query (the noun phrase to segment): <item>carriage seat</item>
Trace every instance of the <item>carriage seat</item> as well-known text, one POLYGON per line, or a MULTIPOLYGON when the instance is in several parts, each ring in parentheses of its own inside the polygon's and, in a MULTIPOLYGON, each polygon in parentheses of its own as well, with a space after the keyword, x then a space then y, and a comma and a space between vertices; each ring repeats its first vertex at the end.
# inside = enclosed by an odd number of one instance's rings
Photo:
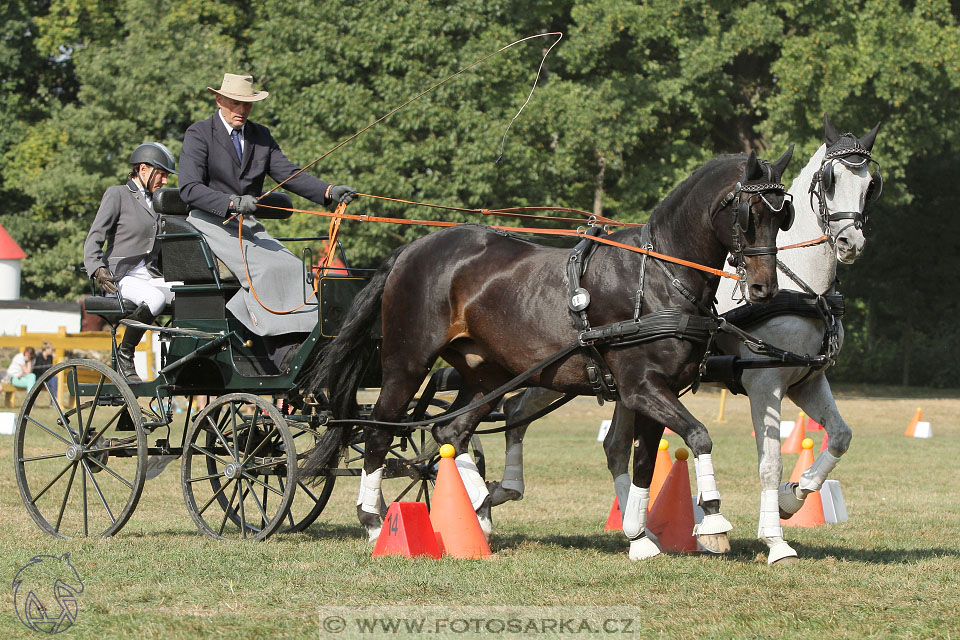
MULTIPOLYGON (((238 284, 239 280, 225 264, 216 257, 203 237, 185 217, 188 213, 188 208, 181 198, 178 189, 164 188, 156 191, 154 195, 154 210, 161 214, 162 268, 165 281, 182 281, 185 285, 196 284, 212 284, 218 281, 232 285, 238 284)), ((293 207, 289 195, 278 191, 263 198, 262 204, 287 208, 293 207)), ((282 219, 290 216, 291 212, 259 207, 256 214, 260 218, 282 219)))
POLYGON ((130 300, 122 300, 116 296, 103 296, 96 295, 87 297, 83 301, 83 308, 86 313, 102 317, 110 326, 114 327, 118 325, 120 321, 128 317, 137 309, 138 305, 130 300))

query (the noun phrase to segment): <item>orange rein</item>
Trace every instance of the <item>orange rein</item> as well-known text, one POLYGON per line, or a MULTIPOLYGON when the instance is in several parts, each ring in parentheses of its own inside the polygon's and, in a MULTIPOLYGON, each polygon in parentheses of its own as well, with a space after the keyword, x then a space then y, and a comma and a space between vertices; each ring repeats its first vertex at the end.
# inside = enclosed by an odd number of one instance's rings
MULTIPOLYGON (((520 218, 569 222, 583 222, 579 219, 531 215, 519 212, 526 211, 556 211, 578 213, 589 218, 594 222, 609 226, 640 227, 644 224, 621 222, 581 210, 561 207, 519 207, 499 209, 472 209, 433 204, 359 193, 360 196, 408 204, 485 215, 518 217, 520 218)), ((321 262, 321 268, 327 264, 335 251, 337 237, 342 220, 347 219, 362 222, 375 222, 442 227, 453 227, 464 223, 445 221, 383 217, 345 213, 346 205, 341 203, 331 212, 279 207, 257 204, 265 208, 330 217, 331 221, 328 234, 328 249, 321 262)), ((510 232, 588 238, 593 241, 623 249, 726 278, 739 280, 737 275, 672 256, 615 241, 601 236, 585 236, 579 230, 518 227, 491 225, 491 228, 510 232)), ((238 216, 238 240, 240 244, 245 274, 250 291, 259 304, 269 312, 279 315, 290 314, 302 308, 317 295, 319 278, 314 279, 312 295, 300 305, 288 311, 278 311, 266 306, 257 295, 250 276, 245 255, 242 250, 242 232, 243 216, 238 216)), ((777 248, 783 250, 819 245, 829 239, 824 235, 814 239, 777 248)))

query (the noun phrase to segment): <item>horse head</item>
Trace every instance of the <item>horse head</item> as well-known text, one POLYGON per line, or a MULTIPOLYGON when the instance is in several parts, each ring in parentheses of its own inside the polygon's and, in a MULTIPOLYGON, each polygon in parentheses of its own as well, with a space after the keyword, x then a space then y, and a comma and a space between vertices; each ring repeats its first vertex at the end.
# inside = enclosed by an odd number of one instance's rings
POLYGON ((840 134, 825 115, 824 153, 819 171, 815 172, 809 188, 811 208, 819 213, 821 230, 827 235, 839 261, 846 264, 853 263, 861 254, 865 244, 864 227, 867 221, 869 204, 880 197, 882 190, 882 178, 878 163, 872 159, 871 152, 880 124, 860 138, 851 133, 840 134))
POLYGON ((777 250, 776 240, 779 230, 790 228, 794 215, 792 202, 780 180, 792 157, 793 145, 779 159, 772 163, 759 159, 754 151, 750 153, 735 188, 721 200, 720 215, 714 214, 714 228, 731 257, 731 262, 738 272, 742 289, 751 302, 766 303, 778 293, 776 256, 777 250))

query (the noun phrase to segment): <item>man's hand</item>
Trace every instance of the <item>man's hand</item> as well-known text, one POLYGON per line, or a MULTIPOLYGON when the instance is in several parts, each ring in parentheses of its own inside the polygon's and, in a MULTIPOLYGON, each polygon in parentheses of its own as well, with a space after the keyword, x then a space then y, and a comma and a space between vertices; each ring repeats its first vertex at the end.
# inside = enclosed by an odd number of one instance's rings
POLYGON ((231 211, 244 215, 255 213, 257 206, 257 199, 251 195, 231 195, 230 197, 232 202, 231 211))
POLYGON ((330 199, 336 203, 348 204, 353 201, 357 194, 357 191, 351 187, 344 185, 333 185, 330 190, 330 199))
POLYGON ((109 294, 116 294, 118 291, 118 287, 116 286, 117 278, 105 267, 99 267, 94 273, 92 277, 103 291, 109 294))

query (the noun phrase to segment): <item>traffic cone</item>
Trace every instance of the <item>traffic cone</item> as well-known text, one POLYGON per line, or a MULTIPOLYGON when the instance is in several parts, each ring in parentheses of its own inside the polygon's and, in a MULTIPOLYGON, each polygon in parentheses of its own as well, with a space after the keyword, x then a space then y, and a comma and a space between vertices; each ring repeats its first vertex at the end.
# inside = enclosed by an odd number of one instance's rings
POLYGON ((829 435, 826 431, 823 436, 820 450, 821 452, 827 449, 829 445, 829 435))
POLYGON ((806 417, 801 411, 801 416, 799 417, 789 435, 781 447, 781 454, 790 454, 801 453, 802 449, 802 443, 805 438, 805 429, 806 417))
POLYGON ((444 554, 458 558, 484 558, 490 556, 491 552, 461 478, 453 458, 456 451, 452 445, 446 444, 440 448, 441 459, 439 463, 432 502, 429 516, 444 554))
POLYGON ((655 461, 655 465, 654 472, 650 487, 648 512, 653 506, 673 465, 672 460, 668 451, 669 445, 667 440, 661 439, 658 446, 658 452, 655 461))
POLYGON ((604 530, 622 531, 622 515, 619 507, 618 498, 615 497, 613 504, 608 515, 608 518, 605 525, 604 530))
POLYGON ((818 430, 823 431, 825 430, 823 426, 811 418, 807 417, 805 427, 807 430, 814 431, 818 430))
POLYGON ((424 555, 437 559, 441 558, 441 552, 438 546, 436 535, 431 524, 429 515, 425 504, 420 502, 393 502, 388 509, 381 532, 371 556, 398 555, 409 557, 424 555))
POLYGON ((697 541, 692 533, 695 524, 687 458, 689 454, 685 448, 679 448, 676 454, 676 463, 673 464, 661 489, 656 504, 651 508, 647 521, 647 527, 657 538, 662 551, 697 552, 697 541))
MULTIPOLYGON (((811 527, 825 525, 823 504, 820 491, 814 491, 807 495, 800 510, 789 519, 781 519, 781 526, 811 527)), ((802 475, 814 462, 813 450, 813 439, 807 438, 802 441, 802 452, 790 477, 790 482, 799 482, 802 475)))
POLYGON ((904 434, 907 437, 915 437, 916 429, 917 424, 922 420, 921 412, 921 408, 918 407, 904 434))

